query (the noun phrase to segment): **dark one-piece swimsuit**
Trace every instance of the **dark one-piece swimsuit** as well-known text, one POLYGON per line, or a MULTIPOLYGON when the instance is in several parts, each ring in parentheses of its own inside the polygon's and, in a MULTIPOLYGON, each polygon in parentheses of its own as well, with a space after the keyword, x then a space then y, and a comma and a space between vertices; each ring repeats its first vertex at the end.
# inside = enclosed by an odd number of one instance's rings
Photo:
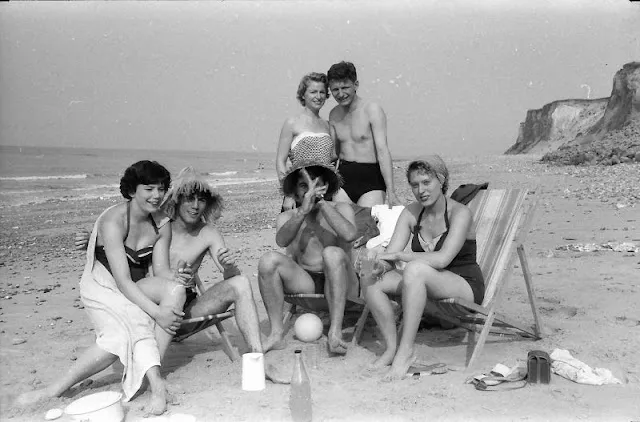
MULTIPOLYGON (((125 244, 124 247, 127 258, 129 268, 132 281, 136 282, 146 277, 152 261, 153 246, 144 247, 138 250, 133 250, 125 244)), ((95 258, 112 274, 105 250, 103 246, 95 246, 95 258)), ((127 202, 127 209, 126 233, 122 243, 126 242, 128 236, 130 225, 130 202, 127 202)), ((196 293, 188 288, 185 307, 197 297, 196 293)), ((153 218, 150 214, 148 218, 156 234, 159 235, 159 230, 153 218)))
MULTIPOLYGON (((466 239, 462 247, 458 253, 445 269, 465 279, 471 288, 473 293, 475 304, 481 304, 484 298, 484 279, 480 268, 476 261, 476 255, 477 247, 475 239, 466 239)), ((413 230, 413 236, 411 244, 411 248, 413 252, 425 252, 420 242, 419 233, 421 229, 420 223, 425 209, 423 208, 420 213, 416 225, 413 230)), ((440 237, 433 250, 436 251, 440 250, 449 232, 450 225, 448 215, 448 205, 445 201, 445 214, 444 214, 446 230, 440 237)))

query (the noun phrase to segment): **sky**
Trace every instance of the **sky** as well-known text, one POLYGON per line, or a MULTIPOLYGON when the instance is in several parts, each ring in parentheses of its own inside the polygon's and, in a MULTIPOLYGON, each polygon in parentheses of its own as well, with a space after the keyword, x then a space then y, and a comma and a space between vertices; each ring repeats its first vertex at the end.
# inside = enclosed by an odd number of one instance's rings
MULTIPOLYGON (((206 2, 0 2, 0 145, 162 149, 275 152, 280 129, 286 118, 300 112, 295 96, 300 77, 311 71, 325 72, 334 63, 345 59, 356 63, 360 84, 359 95, 382 105, 388 117, 388 142, 393 155, 407 157, 422 153, 465 154, 501 153, 514 143, 527 111, 559 99, 609 97, 614 75, 625 63, 640 59, 640 4, 623 0, 507 1, 237 1, 206 2)), ((320 113, 326 118, 335 101, 331 98, 320 113)))

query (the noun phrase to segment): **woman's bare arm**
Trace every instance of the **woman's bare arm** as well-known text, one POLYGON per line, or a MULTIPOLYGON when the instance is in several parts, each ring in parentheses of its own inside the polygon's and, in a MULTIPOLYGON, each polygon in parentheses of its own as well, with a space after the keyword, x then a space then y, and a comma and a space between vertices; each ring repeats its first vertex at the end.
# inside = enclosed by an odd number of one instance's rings
POLYGON ((123 226, 118 220, 117 213, 112 212, 107 214, 98 227, 98 235, 102 242, 112 274, 119 289, 125 297, 138 306, 155 320, 159 307, 152 300, 148 298, 136 284, 132 281, 124 246, 123 238, 125 237, 125 231, 123 226))
POLYGON ((279 179, 282 179, 287 170, 287 160, 294 134, 293 133, 293 118, 289 118, 284 123, 280 134, 277 151, 276 160, 276 169, 279 179))

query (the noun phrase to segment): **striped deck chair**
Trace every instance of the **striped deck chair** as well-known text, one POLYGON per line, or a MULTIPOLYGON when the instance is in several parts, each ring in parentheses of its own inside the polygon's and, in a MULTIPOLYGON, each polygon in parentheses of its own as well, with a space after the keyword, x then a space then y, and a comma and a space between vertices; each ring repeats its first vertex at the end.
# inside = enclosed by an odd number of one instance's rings
MULTIPOLYGON (((475 340, 475 335, 479 324, 483 325, 467 366, 472 369, 478 359, 490 332, 517 334, 535 339, 541 339, 541 328, 537 310, 531 275, 523 244, 534 214, 538 194, 528 197, 527 190, 513 189, 492 189, 479 192, 469 205, 474 217, 474 227, 476 231, 478 262, 485 277, 485 295, 482 305, 456 298, 452 298, 428 302, 425 313, 465 328, 471 331, 470 344, 475 340), (496 312, 502 292, 515 261, 516 254, 519 258, 533 315, 534 327, 529 327, 496 312)), ((357 343, 361 336, 370 309, 366 307, 358 321, 352 342, 357 343)))
MULTIPOLYGON (((221 322, 236 315, 234 309, 228 309, 226 312, 182 320, 181 327, 182 328, 190 324, 196 323, 196 325, 182 331, 178 330, 178 332, 173 339, 174 342, 180 342, 189 337, 201 331, 206 330, 205 333, 209 339, 213 340, 213 336, 208 329, 213 326, 216 327, 220 335, 223 349, 232 362, 241 359, 237 350, 232 344, 228 334, 221 322)), ((197 274, 195 278, 198 295, 201 295, 205 290, 204 286, 197 274)))

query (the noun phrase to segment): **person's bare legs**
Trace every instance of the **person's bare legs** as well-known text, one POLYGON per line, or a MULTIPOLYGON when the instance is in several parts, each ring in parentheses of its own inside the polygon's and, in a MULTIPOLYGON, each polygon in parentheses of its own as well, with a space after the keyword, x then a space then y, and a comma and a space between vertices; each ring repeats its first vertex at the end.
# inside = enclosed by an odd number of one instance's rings
POLYGON ((249 279, 243 275, 239 275, 216 283, 195 300, 186 310, 186 314, 185 318, 192 318, 225 312, 232 304, 235 304, 235 316, 238 327, 246 342, 251 352, 263 353, 267 351, 263 347, 260 337, 259 320, 251 286, 249 279))
POLYGON ((418 261, 410 261, 404 269, 401 287, 402 293, 403 325, 400 342, 389 371, 385 376, 385 380, 396 380, 404 378, 408 369, 413 363, 415 359, 414 350, 415 339, 426 304, 428 296, 436 300, 449 297, 457 297, 473 301, 473 293, 467 282, 461 277, 449 271, 435 269, 424 262, 418 261))
POLYGON ((378 282, 369 286, 366 293, 366 302, 369 307, 382 335, 385 346, 385 351, 371 365, 372 368, 380 368, 391 364, 395 355, 397 347, 397 335, 395 317, 389 294, 399 295, 400 291, 399 287, 402 280, 401 274, 396 271, 392 271, 385 274, 382 279, 378 282))
POLYGON ((94 343, 83 353, 64 376, 50 385, 44 388, 19 395, 16 400, 16 404, 20 406, 26 406, 37 402, 44 399, 58 397, 74 385, 100 372, 108 367, 117 360, 117 356, 107 352, 94 343))
POLYGON ((263 350, 269 350, 277 346, 281 346, 284 338, 283 311, 285 290, 289 293, 312 293, 316 290, 314 283, 308 273, 304 270, 289 257, 277 252, 268 252, 261 257, 258 267, 258 278, 260 291, 270 323, 270 335, 262 342, 263 350))
MULTIPOLYGON (((181 312, 186 299, 186 290, 184 286, 180 285, 175 282, 158 277, 151 277, 140 280, 137 284, 140 288, 152 301, 161 306, 169 306, 181 312)), ((154 415, 160 415, 166 411, 167 394, 165 382, 161 375, 159 366, 153 366, 147 371, 146 376, 149 382, 149 386, 151 391, 151 395, 145 409, 146 412, 154 415)), ((165 354, 174 335, 167 332, 156 323, 155 332, 155 336, 158 347, 161 362, 164 358, 165 354)))
POLYGON ((323 251, 323 261, 325 277, 326 281, 325 286, 325 295, 329 306, 330 316, 330 328, 328 334, 328 344, 330 352, 340 354, 345 354, 347 350, 348 344, 342 339, 342 328, 348 288, 358 284, 350 259, 343 249, 335 246, 328 246, 323 251))
POLYGON ((358 200, 357 205, 364 207, 372 207, 375 205, 384 204, 385 202, 386 192, 381 190, 375 190, 364 193, 358 200))
POLYGON ((344 190, 344 189, 340 188, 333 196, 332 201, 335 202, 342 202, 352 204, 354 203, 347 194, 344 190))

